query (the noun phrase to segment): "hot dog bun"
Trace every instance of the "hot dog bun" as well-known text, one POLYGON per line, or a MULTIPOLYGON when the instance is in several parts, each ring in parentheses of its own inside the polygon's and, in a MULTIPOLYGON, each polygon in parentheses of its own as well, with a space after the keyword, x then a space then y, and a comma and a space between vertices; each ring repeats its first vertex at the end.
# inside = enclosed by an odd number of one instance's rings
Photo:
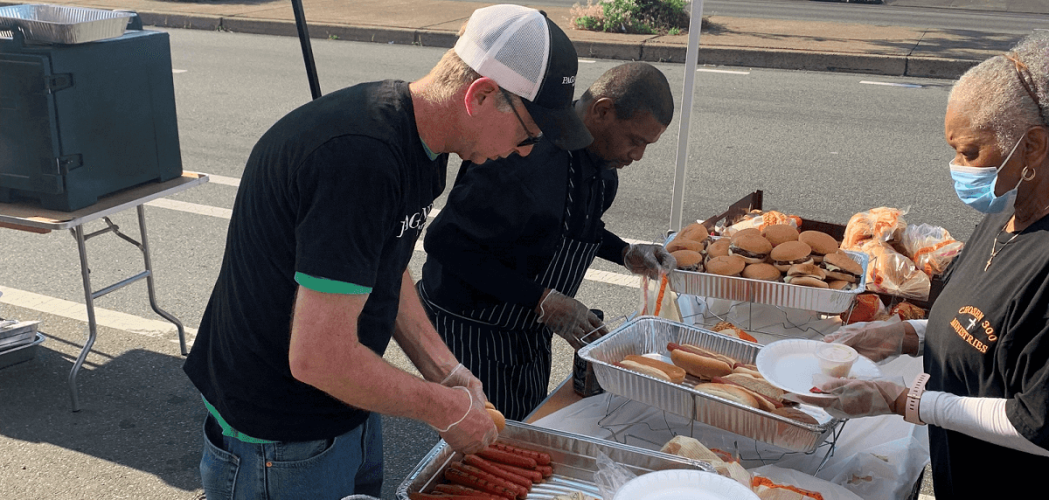
POLYGON ((732 366, 725 362, 711 357, 707 357, 687 351, 683 349, 676 349, 671 351, 671 357, 674 364, 684 369, 687 373, 699 378, 708 380, 714 377, 719 377, 732 373, 732 366))
POLYGON ((668 382, 672 382, 670 378, 664 371, 635 361, 624 360, 619 363, 621 367, 640 373, 654 377, 668 382))
POLYGON ((663 371, 669 378, 672 383, 679 383, 683 382, 687 372, 682 368, 672 364, 642 356, 636 355, 628 355, 623 359, 645 365, 663 371))
POLYGON ((760 405, 756 398, 743 388, 731 385, 712 383, 700 383, 694 387, 697 391, 732 401, 753 408, 760 408, 760 405))

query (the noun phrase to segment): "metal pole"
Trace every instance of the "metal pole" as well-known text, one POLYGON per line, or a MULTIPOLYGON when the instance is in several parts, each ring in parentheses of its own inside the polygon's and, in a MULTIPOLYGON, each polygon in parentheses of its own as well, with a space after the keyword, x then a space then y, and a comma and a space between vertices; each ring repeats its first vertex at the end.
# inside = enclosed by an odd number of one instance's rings
POLYGON ((688 140, 694 92, 694 82, 697 69, 699 43, 702 20, 703 0, 692 0, 692 5, 685 65, 684 86, 680 116, 678 145, 675 177, 673 187, 672 204, 670 218, 670 230, 677 231, 682 228, 683 206, 688 149, 688 140))
POLYGON ((314 59, 304 12, 301 0, 291 0, 297 29, 304 60, 311 93, 313 99, 319 98, 322 94, 320 88, 314 59))

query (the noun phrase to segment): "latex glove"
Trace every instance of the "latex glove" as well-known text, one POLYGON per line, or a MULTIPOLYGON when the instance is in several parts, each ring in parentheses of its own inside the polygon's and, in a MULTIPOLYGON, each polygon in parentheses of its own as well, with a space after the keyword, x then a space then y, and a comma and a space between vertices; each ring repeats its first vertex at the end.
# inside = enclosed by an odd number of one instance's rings
POLYGON ((829 377, 821 373, 813 375, 813 385, 833 397, 816 397, 789 393, 788 398, 823 408, 835 418, 849 418, 890 414, 897 413, 897 401, 909 389, 893 381, 887 380, 866 380, 829 377))
POLYGON ((659 279, 661 274, 668 274, 676 268, 676 260, 663 246, 651 244, 631 244, 624 253, 624 265, 632 274, 644 274, 653 279, 659 279))
POLYGON ((474 376, 463 364, 459 363, 439 384, 448 387, 455 387, 460 386, 468 388, 474 399, 481 401, 482 405, 488 401, 483 389, 483 385, 481 381, 474 376))
POLYGON ((902 354, 906 333, 904 323, 895 315, 892 320, 856 323, 844 326, 835 332, 824 337, 824 342, 840 343, 852 347, 860 354, 876 362, 882 361, 902 354))
MULTIPOLYGON (((439 434, 454 450, 467 454, 478 452, 494 442, 498 436, 498 432, 493 421, 482 402, 473 397, 471 391, 465 387, 460 386, 454 388, 462 391, 469 399, 467 403, 462 403, 465 413, 460 419, 443 429, 435 427, 439 434)), ((457 394, 458 399, 466 400, 462 396, 457 394)))
POLYGON ((536 311, 539 315, 538 322, 545 325, 568 342, 574 349, 578 350, 603 335, 608 333, 601 320, 589 309, 582 303, 551 289, 541 301, 536 311))

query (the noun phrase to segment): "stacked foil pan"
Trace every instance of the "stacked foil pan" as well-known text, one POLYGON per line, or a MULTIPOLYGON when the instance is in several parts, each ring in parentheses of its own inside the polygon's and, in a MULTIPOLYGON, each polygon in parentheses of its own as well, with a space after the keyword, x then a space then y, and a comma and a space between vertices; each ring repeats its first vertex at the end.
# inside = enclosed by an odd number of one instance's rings
POLYGON ((21 30, 27 40, 46 43, 77 44, 122 36, 126 29, 129 20, 134 14, 130 13, 88 8, 40 4, 27 4, 4 7, 0 7, 0 31, 21 30))
POLYGON ((853 260, 861 264, 864 271, 857 286, 852 290, 846 291, 825 289, 738 277, 732 277, 698 272, 675 270, 668 275, 669 284, 675 292, 682 294, 724 299, 741 302, 750 302, 768 304, 776 306, 834 314, 845 312, 850 308, 858 295, 866 290, 866 273, 868 265, 868 257, 865 253, 845 251, 853 260))
POLYGON ((746 437, 791 451, 811 452, 824 442, 838 422, 821 410, 813 407, 808 412, 818 421, 818 425, 811 425, 696 391, 692 387, 700 381, 690 376, 682 384, 675 384, 619 367, 614 365, 630 354, 640 355, 655 353, 669 357, 667 346, 669 342, 695 345, 733 358, 740 362, 753 364, 761 346, 656 317, 644 316, 627 322, 614 331, 580 350, 578 355, 592 363, 601 387, 609 392, 746 437))
MULTIPOLYGON (((576 490, 601 499, 600 492, 593 479, 594 472, 598 470, 596 459, 598 452, 604 453, 614 462, 624 466, 636 475, 654 471, 672 469, 691 469, 715 473, 713 468, 707 463, 611 442, 510 421, 499 435, 499 442, 513 446, 551 454, 554 476, 535 485, 526 500, 547 500, 576 490)), ((444 441, 440 441, 404 480, 397 489, 397 500, 408 500, 410 493, 422 492, 429 493, 436 484, 444 482, 443 472, 451 463, 462 460, 463 455, 454 451, 444 441)))

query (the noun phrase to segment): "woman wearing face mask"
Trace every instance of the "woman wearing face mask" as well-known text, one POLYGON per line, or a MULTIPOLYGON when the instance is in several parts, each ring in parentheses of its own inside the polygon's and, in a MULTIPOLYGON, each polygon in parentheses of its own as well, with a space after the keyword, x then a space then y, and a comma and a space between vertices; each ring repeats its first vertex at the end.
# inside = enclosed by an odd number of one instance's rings
POLYGON ((834 379, 820 388, 837 396, 829 399, 805 399, 842 418, 896 413, 917 424, 928 424, 935 495, 938 500, 954 498, 1014 497, 1009 493, 1029 492, 1049 468, 1049 204, 1049 32, 1022 40, 1010 53, 990 59, 971 69, 957 82, 949 98, 945 121, 945 138, 956 153, 949 167, 959 198, 969 206, 986 214, 945 277, 948 283, 925 320, 844 327, 825 341, 846 343, 876 362, 899 354, 924 355, 924 372, 909 389, 889 382, 834 379))

